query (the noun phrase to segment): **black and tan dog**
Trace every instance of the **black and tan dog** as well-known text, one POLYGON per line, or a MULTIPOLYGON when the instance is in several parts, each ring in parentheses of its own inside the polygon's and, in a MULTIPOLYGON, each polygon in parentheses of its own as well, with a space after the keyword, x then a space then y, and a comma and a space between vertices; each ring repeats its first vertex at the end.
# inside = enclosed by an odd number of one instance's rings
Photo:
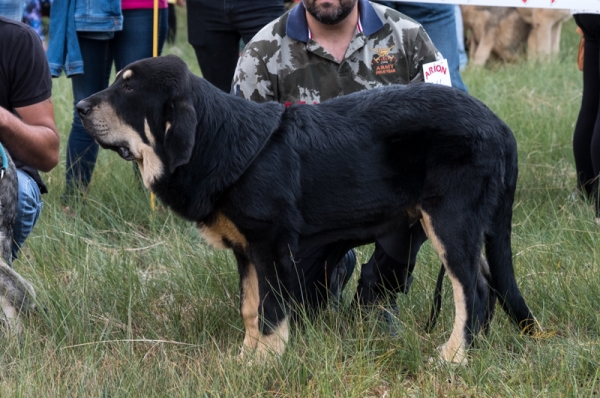
POLYGON ((406 220, 422 223, 452 281, 456 311, 453 333, 440 351, 444 360, 463 363, 473 336, 487 322, 488 283, 513 321, 523 330, 530 331, 535 321, 516 285, 511 256, 511 216, 517 176, 517 147, 511 130, 483 104, 458 90, 429 84, 384 87, 340 97, 315 106, 295 105, 287 108, 275 102, 259 104, 222 93, 206 81, 193 75, 180 58, 169 56, 135 62, 122 70, 110 87, 76 104, 87 131, 105 148, 118 152, 123 159, 137 162, 146 186, 182 217, 197 223, 208 243, 234 250, 241 279, 241 313, 246 331, 243 348, 264 352, 282 353, 288 340, 289 296, 287 287, 293 275, 293 260, 290 255, 301 244, 321 244, 334 241, 372 242, 378 234, 406 225, 406 220), (480 271, 480 253, 484 244, 489 264, 489 273, 480 271))

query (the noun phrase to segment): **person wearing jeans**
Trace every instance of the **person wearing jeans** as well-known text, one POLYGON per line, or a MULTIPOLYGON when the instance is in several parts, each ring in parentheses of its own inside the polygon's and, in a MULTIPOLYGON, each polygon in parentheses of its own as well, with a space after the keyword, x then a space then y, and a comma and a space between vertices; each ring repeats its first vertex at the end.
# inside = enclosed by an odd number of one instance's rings
MULTIPOLYGON (((58 1, 54 3, 50 26, 49 61, 54 76, 59 76, 63 68, 71 78, 72 84, 74 105, 83 99, 108 87, 111 70, 114 62, 116 72, 135 61, 153 56, 153 0, 122 0, 120 15, 105 15, 105 21, 112 19, 116 27, 121 17, 122 24, 118 30, 104 30, 75 21, 74 28, 69 26, 69 8, 64 14, 66 18, 62 24, 52 22, 58 1), (53 40, 53 27, 58 31, 66 29, 66 46, 58 40, 53 40), (55 52, 63 51, 64 67, 55 56, 55 52), (76 41, 69 40, 74 30, 76 34, 76 41), (83 67, 79 70, 79 59, 83 67)), ((84 129, 78 114, 74 107, 72 126, 67 143, 66 164, 66 198, 71 194, 76 194, 87 189, 91 179, 98 153, 98 144, 84 129)), ((160 55, 168 30, 168 9, 166 0, 160 0, 159 5, 158 51, 160 55)), ((79 0, 70 0, 76 4, 70 7, 76 10, 80 2, 94 5, 98 2, 97 9, 88 13, 95 17, 108 7, 100 0, 85 1, 79 0)))
POLYGON ((468 62, 468 58, 465 47, 464 28, 464 24, 462 16, 462 11, 459 5, 455 5, 455 17, 456 23, 457 39, 459 59, 459 71, 461 71, 467 66, 468 62))

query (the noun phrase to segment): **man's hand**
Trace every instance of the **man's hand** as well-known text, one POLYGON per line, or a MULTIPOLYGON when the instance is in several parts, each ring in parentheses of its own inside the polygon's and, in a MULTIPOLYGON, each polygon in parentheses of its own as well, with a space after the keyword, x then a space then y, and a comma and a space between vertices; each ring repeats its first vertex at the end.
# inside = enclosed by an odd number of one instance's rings
POLYGON ((55 123, 53 106, 51 98, 36 104, 15 109, 19 117, 0 106, 0 141, 8 150, 13 158, 17 159, 29 166, 44 172, 48 172, 58 164, 59 158, 59 148, 60 140, 55 123))

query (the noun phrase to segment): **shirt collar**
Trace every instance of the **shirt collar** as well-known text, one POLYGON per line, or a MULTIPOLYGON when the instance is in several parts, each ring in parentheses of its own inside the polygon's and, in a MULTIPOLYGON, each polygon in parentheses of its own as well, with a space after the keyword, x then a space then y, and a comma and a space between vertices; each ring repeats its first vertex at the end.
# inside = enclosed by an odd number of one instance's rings
MULTIPOLYGON (((286 25, 286 33, 288 37, 307 43, 309 39, 309 30, 306 18, 305 9, 301 0, 298 5, 291 10, 286 25)), ((368 36, 376 32, 383 27, 383 23, 375 11, 371 3, 367 0, 358 0, 359 15, 358 28, 364 35, 368 36)))

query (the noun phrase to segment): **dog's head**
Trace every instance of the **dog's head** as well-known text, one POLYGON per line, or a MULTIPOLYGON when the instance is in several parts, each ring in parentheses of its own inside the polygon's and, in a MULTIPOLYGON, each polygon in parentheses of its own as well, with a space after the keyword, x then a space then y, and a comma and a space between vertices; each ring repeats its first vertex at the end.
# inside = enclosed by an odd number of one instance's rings
POLYGON ((197 122, 197 117, 192 98, 191 81, 194 77, 182 60, 174 55, 155 58, 149 58, 132 63, 119 72, 114 83, 109 87, 79 102, 76 107, 86 130, 104 148, 114 150, 124 159, 138 163, 146 188, 151 188, 152 183, 166 173, 173 173, 176 168, 189 162, 193 152, 197 122))

